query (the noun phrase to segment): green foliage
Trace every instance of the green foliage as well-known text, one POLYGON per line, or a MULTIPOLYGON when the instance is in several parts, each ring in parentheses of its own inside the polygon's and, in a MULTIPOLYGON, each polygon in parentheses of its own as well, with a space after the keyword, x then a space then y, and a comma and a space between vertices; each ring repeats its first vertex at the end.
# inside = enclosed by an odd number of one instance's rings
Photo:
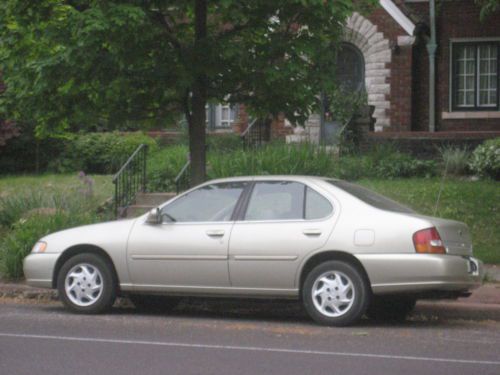
POLYGON ((446 169, 446 173, 449 174, 458 176, 467 175, 469 171, 469 165, 468 167, 470 156, 471 156, 469 151, 467 148, 453 147, 443 147, 439 149, 441 155, 444 168, 446 169))
POLYGON ((0 240, 0 268, 4 277, 11 279, 18 279, 23 277, 22 263, 25 256, 29 254, 31 249, 38 239, 50 233, 64 229, 94 222, 96 221, 96 216, 89 213, 76 212, 57 210, 58 211, 47 213, 37 213, 21 219, 14 223, 10 232, 0 240))
MULTIPOLYGON (((37 137, 60 135, 77 130, 122 129, 131 125, 146 126, 161 124, 171 115, 185 114, 191 130, 190 141, 192 151, 203 145, 206 102, 227 100, 231 103, 245 103, 251 112, 262 115, 283 112, 291 122, 303 122, 315 107, 317 93, 331 88, 335 58, 335 46, 344 34, 343 22, 354 12, 361 12, 376 4, 376 0, 342 1, 283 0, 225 1, 147 1, 41 0, 37 1, 5 0, 0 3, 0 68, 6 87, 0 98, 0 116, 22 123, 35 124, 37 137)), ((204 149, 192 155, 193 172, 198 180, 203 179, 204 149)))
POLYGON ((352 153, 358 150, 359 143, 361 142, 362 132, 360 128, 355 123, 351 121, 362 113, 367 107, 367 95, 365 91, 352 92, 341 87, 332 89, 327 93, 328 103, 328 107, 325 116, 340 122, 344 127, 339 135, 338 141, 342 153, 352 153))
POLYGON ((187 146, 183 145, 177 146, 170 146, 159 150, 150 154, 148 158, 147 173, 148 188, 152 191, 175 191, 175 187, 174 180, 176 176, 187 162, 189 153, 187 146))
POLYGON ((424 160, 416 159, 408 154, 398 153, 388 154, 388 155, 379 161, 379 162, 375 167, 375 172, 373 176, 379 178, 397 178, 420 177, 429 177, 437 175, 437 163, 432 160, 424 160))
POLYGON ((8 174, 28 172, 46 171, 49 164, 56 159, 57 159, 64 149, 65 140, 61 139, 45 138, 47 139, 36 139, 33 133, 33 129, 27 126, 23 126, 20 135, 9 140, 6 145, 1 148, 0 167, 0 174, 8 174))
POLYGON ((52 232, 80 225, 111 219, 113 213, 109 211, 98 210, 106 198, 110 197, 112 191, 110 177, 98 176, 94 178, 89 176, 73 176, 52 175, 33 177, 29 176, 17 177, 5 177, 0 179, 0 234, 0 273, 4 276, 11 278, 22 278, 22 260, 30 251, 32 247, 39 238, 52 232))
MULTIPOLYGON (((329 148, 307 143, 295 144, 288 144, 276 142, 253 150, 245 150, 241 148, 229 149, 224 150, 211 148, 208 154, 208 178, 217 178, 250 175, 267 175, 286 174, 327 176, 350 180, 365 178, 430 177, 438 174, 438 164, 434 161, 416 159, 406 154, 402 154, 390 147, 378 147, 371 152, 363 155, 355 156, 348 155, 339 157, 334 151, 329 148)), ((148 165, 148 182, 150 191, 171 191, 176 190, 173 181, 187 160, 188 150, 186 146, 171 146, 161 150, 151 156, 148 165)))
POLYGON ((108 133, 95 133, 79 134, 66 142, 65 149, 58 159, 56 159, 49 165, 49 169, 55 170, 61 172, 76 171, 80 170, 89 173, 101 173, 103 174, 116 173, 123 164, 137 148, 139 145, 144 144, 148 145, 150 153, 154 153, 157 148, 156 141, 152 138, 140 132, 130 133, 106 132, 108 133))
POLYGON ((237 150, 243 148, 243 143, 240 136, 236 134, 228 133, 230 134, 212 134, 207 136, 207 143, 208 151, 219 152, 229 152, 237 150))
POLYGON ((483 144, 478 146, 473 152, 471 160, 469 165, 472 171, 477 174, 484 177, 489 177, 495 179, 500 179, 500 137, 483 142, 483 144))
MULTIPOLYGON (((84 181, 78 182, 70 188, 65 190, 56 190, 33 187, 23 190, 8 193, 4 196, 0 197, 0 227, 4 227, 9 228, 26 215, 40 211, 49 211, 60 210, 77 214, 84 212, 95 211, 98 205, 102 203, 102 197, 95 197, 93 188, 94 180, 88 176, 84 181)), ((77 178, 75 175, 74 179, 76 182, 77 178)))
POLYGON ((475 0, 475 3, 481 7, 480 16, 481 20, 485 19, 490 15, 499 10, 500 10, 500 1, 498 0, 475 0))
POLYGON ((216 153, 210 153, 208 158, 210 167, 208 173, 209 177, 214 178, 241 175, 268 174, 287 174, 310 175, 330 175, 334 156, 326 148, 307 143, 292 145, 281 143, 274 143, 251 151, 239 150, 229 153, 222 154, 216 153))

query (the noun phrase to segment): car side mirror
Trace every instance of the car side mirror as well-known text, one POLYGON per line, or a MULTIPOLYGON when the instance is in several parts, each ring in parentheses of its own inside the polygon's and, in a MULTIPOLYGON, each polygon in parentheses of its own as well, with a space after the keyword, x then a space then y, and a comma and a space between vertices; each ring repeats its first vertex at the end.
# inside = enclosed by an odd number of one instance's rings
POLYGON ((159 206, 151 210, 148 215, 146 221, 149 224, 160 224, 161 220, 161 214, 159 206))

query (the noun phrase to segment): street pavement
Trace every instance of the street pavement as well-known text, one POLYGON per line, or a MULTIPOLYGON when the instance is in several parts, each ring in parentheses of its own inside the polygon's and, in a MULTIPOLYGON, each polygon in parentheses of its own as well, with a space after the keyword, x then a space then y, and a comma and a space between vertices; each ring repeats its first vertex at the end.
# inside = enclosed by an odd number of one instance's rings
MULTIPOLYGON (((65 311, 58 302, 23 299, 0 298, 0 375, 66 374, 145 374, 343 374, 480 374, 500 374, 500 318, 498 313, 485 316, 454 317, 449 310, 460 310, 460 305, 447 305, 424 302, 418 304, 415 313, 404 323, 373 322, 366 319, 354 327, 340 328, 321 327, 311 322, 296 302, 194 299, 187 299, 171 313, 140 313, 124 302, 105 315, 91 316, 76 315, 65 311)), ((498 310, 497 304, 490 304, 486 310, 498 310)))

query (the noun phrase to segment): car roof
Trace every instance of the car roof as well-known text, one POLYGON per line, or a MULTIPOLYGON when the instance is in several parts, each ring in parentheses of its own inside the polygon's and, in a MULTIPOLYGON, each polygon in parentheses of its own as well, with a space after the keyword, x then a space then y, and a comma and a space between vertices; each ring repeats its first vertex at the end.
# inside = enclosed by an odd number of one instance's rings
POLYGON ((304 182, 309 181, 323 181, 328 178, 318 176, 296 175, 255 175, 253 176, 239 176, 223 178, 216 179, 208 181, 204 184, 219 183, 223 182, 244 181, 268 181, 283 180, 304 182))

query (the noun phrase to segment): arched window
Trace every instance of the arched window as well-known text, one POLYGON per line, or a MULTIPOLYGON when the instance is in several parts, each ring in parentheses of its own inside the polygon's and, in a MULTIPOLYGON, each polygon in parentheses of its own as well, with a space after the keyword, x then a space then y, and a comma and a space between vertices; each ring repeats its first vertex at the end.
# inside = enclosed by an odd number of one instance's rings
POLYGON ((364 90, 364 78, 365 68, 364 59, 361 51, 357 47, 350 43, 342 43, 337 54, 337 63, 336 70, 337 80, 340 86, 344 89, 352 92, 364 90))

